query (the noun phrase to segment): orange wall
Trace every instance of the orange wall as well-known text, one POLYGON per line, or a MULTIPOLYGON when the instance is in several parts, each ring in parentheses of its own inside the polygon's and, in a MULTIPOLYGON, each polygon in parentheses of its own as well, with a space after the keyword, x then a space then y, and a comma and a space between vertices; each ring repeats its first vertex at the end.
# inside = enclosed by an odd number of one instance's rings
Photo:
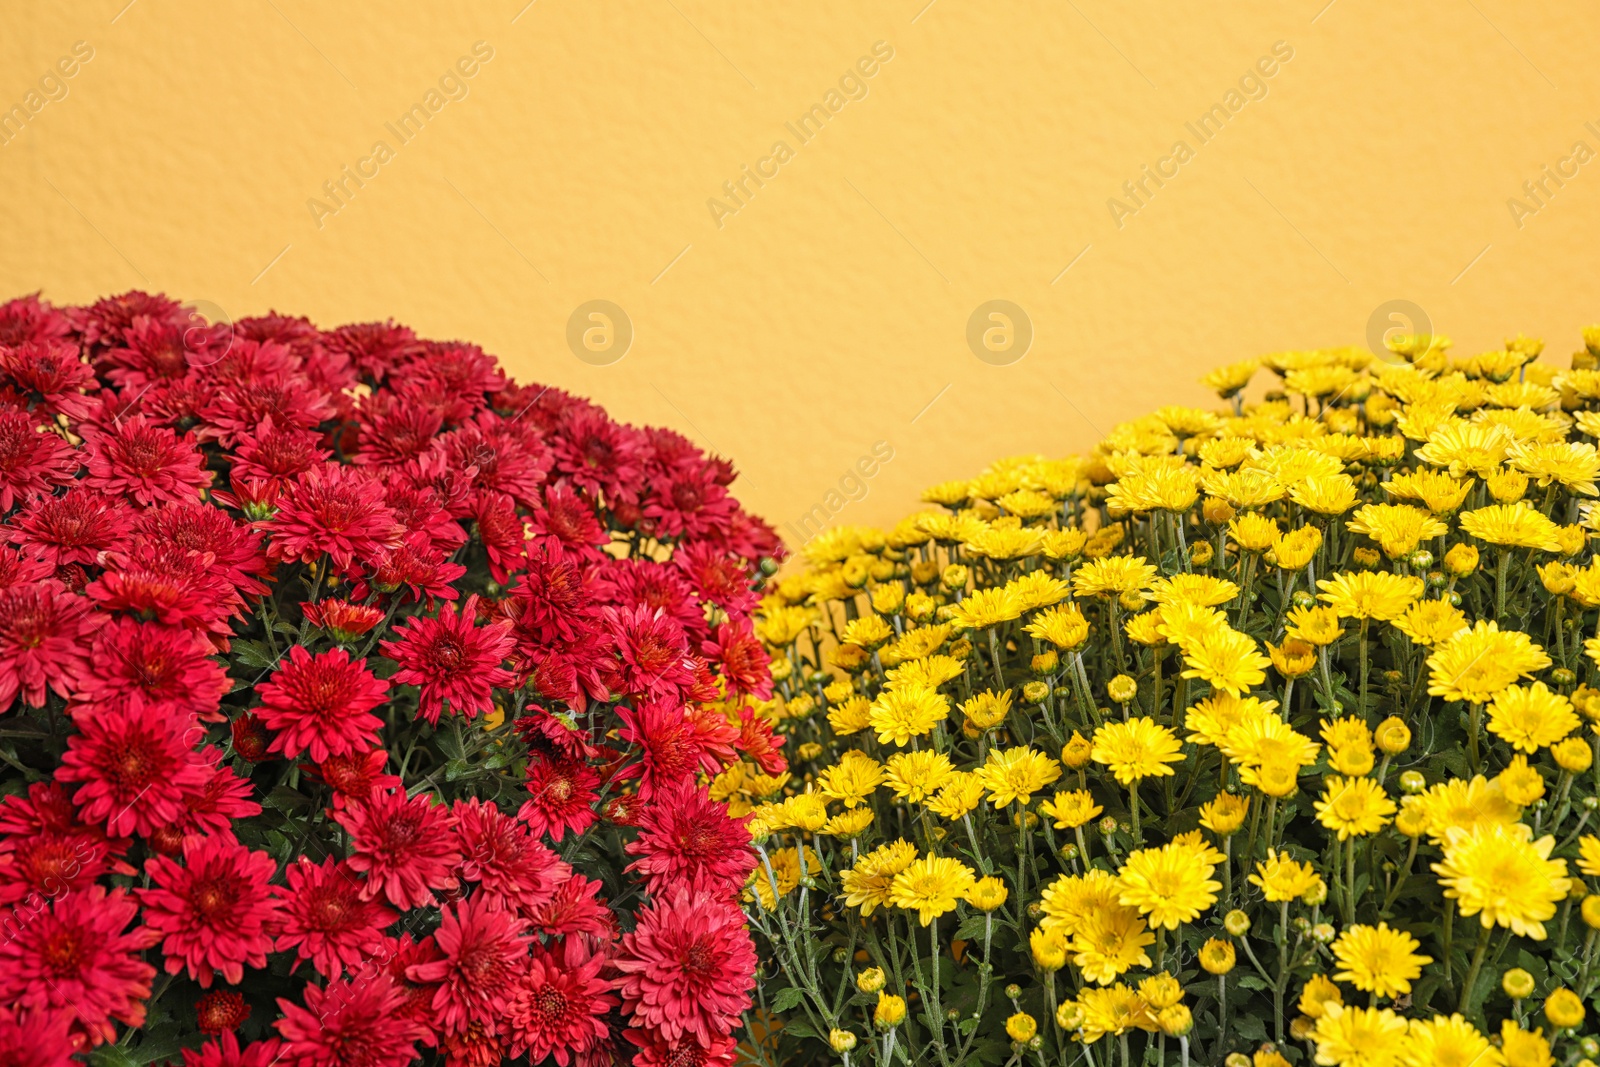
POLYGON ((923 484, 972 473, 997 454, 1082 449, 1115 422, 1163 402, 1205 402, 1194 380, 1209 365, 1267 351, 1364 341, 1375 308, 1408 300, 1469 353, 1523 329, 1564 359, 1600 311, 1594 276, 1600 220, 1600 163, 1575 160, 1600 151, 1600 75, 1587 46, 1600 37, 1600 8, 1567 0, 1533 6, 1494 0, 1399 5, 1368 0, 1234 3, 1217 12, 1169 3, 832 0, 783 5, 704 0, 524 0, 411 6, 278 0, 113 0, 50 4, 0 3, 0 107, 43 105, 0 149, 0 291, 76 301, 131 287, 157 288, 240 316, 275 308, 328 324, 396 316, 428 335, 471 338, 500 355, 516 375, 592 395, 623 419, 673 425, 741 466, 740 496, 781 526, 817 504, 878 441, 894 453, 834 522, 885 522, 912 506, 923 484), (1020 306, 1034 330, 1029 352, 1005 366, 979 360, 966 339, 974 309, 996 298, 1020 306), (573 310, 600 298, 625 309, 635 336, 621 361, 577 358, 566 341, 573 310), (321 189, 349 165, 373 175, 341 206, 321 189), (387 128, 415 103, 440 105, 408 143, 387 128), (788 127, 814 104, 836 107, 805 141, 788 127), (749 166, 771 176, 734 202, 722 190, 749 166), (1569 177, 1534 202, 1522 188, 1564 162, 1569 177), (1205 141, 1191 127, 1217 103, 1237 107, 1205 141), (1132 199, 1122 189, 1149 165, 1173 175, 1132 199), (79 40, 94 52, 69 78, 48 78, 79 40))

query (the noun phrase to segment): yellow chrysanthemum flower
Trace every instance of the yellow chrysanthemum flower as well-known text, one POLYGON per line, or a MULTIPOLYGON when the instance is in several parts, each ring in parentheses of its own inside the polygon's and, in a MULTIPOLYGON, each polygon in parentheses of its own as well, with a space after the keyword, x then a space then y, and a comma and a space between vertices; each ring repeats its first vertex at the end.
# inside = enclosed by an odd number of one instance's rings
POLYGON ((1239 695, 1265 681, 1265 668, 1270 666, 1271 660, 1260 652, 1253 638, 1230 628, 1219 628, 1210 631, 1187 643, 1183 649, 1186 666, 1181 677, 1204 680, 1216 689, 1239 695))
POLYGON ((865 802, 882 782, 884 777, 882 764, 858 750, 852 749, 844 753, 837 764, 825 768, 818 774, 817 785, 824 796, 841 801, 849 809, 865 802))
POLYGON ((1407 1020, 1389 1009, 1351 1007, 1337 1003, 1325 1003, 1322 1016, 1317 1020, 1310 1037, 1316 1044, 1316 1063, 1333 1067, 1398 1067, 1400 1048, 1408 1029, 1407 1020))
POLYGON ((1107 766, 1120 784, 1127 786, 1147 777, 1171 776, 1177 772, 1168 764, 1182 762, 1181 743, 1171 730, 1148 717, 1139 717, 1126 722, 1106 724, 1097 729, 1093 738, 1092 760, 1107 766))
POLYGON ((890 901, 895 907, 918 913, 920 924, 926 927, 936 918, 954 909, 958 900, 964 899, 976 882, 974 872, 960 861, 948 857, 924 856, 894 876, 890 890, 890 901))
POLYGON ((1412 554, 1421 541, 1446 534, 1449 528, 1429 513, 1408 505, 1380 504, 1368 504, 1358 509, 1346 524, 1349 530, 1366 535, 1376 542, 1391 560, 1412 554))
POLYGON ((1101 596, 1120 596, 1124 593, 1148 589, 1159 573, 1158 569, 1142 557, 1112 556, 1085 564, 1074 571, 1072 578, 1074 591, 1078 597, 1101 596))
POLYGON ((897 797, 919 803, 937 792, 956 772, 946 754, 929 751, 913 751, 893 754, 885 763, 885 781, 897 797))
POLYGON ((1446 896, 1455 900, 1462 917, 1479 916, 1483 927, 1502 926, 1521 936, 1544 941, 1546 933, 1543 923, 1555 915, 1558 903, 1567 896, 1570 885, 1565 860, 1548 858, 1556 840, 1549 834, 1534 841, 1532 828, 1522 823, 1477 826, 1471 830, 1455 827, 1446 832, 1443 860, 1432 865, 1446 896))
POLYGON ((1407 1067, 1506 1067, 1504 1058, 1475 1027, 1457 1012, 1449 1016, 1436 1016, 1431 1019, 1413 1019, 1409 1021, 1409 1029, 1400 1047, 1400 1063, 1407 1067))
POLYGON ((1101 814, 1105 809, 1094 801, 1092 794, 1085 790, 1058 791, 1052 799, 1041 803, 1040 811, 1054 820, 1055 827, 1059 829, 1074 829, 1084 825, 1101 814))
POLYGON ((957 771, 939 787, 936 794, 925 801, 927 809, 943 818, 953 821, 959 819, 976 808, 982 801, 985 790, 984 784, 977 774, 971 772, 957 771))
POLYGON ((949 699, 933 690, 918 686, 899 689, 886 689, 871 705, 869 721, 877 736, 879 743, 903 746, 913 738, 927 735, 950 714, 949 699))
POLYGON ((1580 720, 1571 703, 1566 697, 1552 691, 1540 680, 1529 686, 1512 685, 1500 692, 1488 707, 1488 730, 1519 751, 1533 754, 1562 740, 1579 727, 1580 720))
POLYGON ((1586 442, 1558 442, 1514 445, 1509 453, 1509 465, 1533 477, 1542 488, 1555 482, 1575 492, 1590 496, 1600 494, 1596 486, 1596 479, 1600 474, 1600 454, 1593 445, 1586 442))
POLYGON ((1423 965, 1432 962, 1432 957, 1418 954, 1419 941, 1406 932, 1390 928, 1384 921, 1375 926, 1358 924, 1347 927, 1332 946, 1338 968, 1333 978, 1350 983, 1360 990, 1386 998, 1393 998, 1410 992, 1413 980, 1419 978, 1423 965))
POLYGON ((1249 882, 1262 889, 1266 900, 1270 902, 1287 902, 1313 895, 1326 886, 1323 880, 1310 863, 1300 863, 1285 853, 1269 847, 1265 860, 1257 863, 1255 873, 1249 876, 1249 882))
POLYGON ((1063 651, 1070 651, 1082 645, 1089 635, 1090 625, 1074 603, 1047 609, 1034 618, 1024 629, 1029 635, 1051 643, 1063 651))
POLYGON ((841 873, 841 882, 847 906, 861 909, 862 916, 870 916, 877 908, 890 906, 892 885, 895 877, 911 865, 918 858, 915 846, 903 840, 896 840, 860 857, 854 865, 841 873))
POLYGON ((1192 922, 1215 902, 1222 883, 1210 879, 1216 867, 1194 850, 1174 842, 1159 848, 1140 849, 1131 853, 1118 873, 1123 888, 1118 901, 1124 905, 1137 908, 1153 926, 1174 930, 1183 923, 1192 922))
POLYGON ((1051 757, 1026 747, 1021 746, 1008 749, 991 749, 986 762, 975 773, 989 794, 991 803, 996 807, 1004 807, 1014 802, 1029 803, 1033 794, 1058 779, 1061 773, 1060 763, 1051 757))
POLYGON ((1467 617, 1460 609, 1443 600, 1418 600, 1393 622, 1394 627, 1411 639, 1415 644, 1427 648, 1433 648, 1470 628, 1467 617))
POLYGON ((1375 833, 1387 824, 1397 809, 1379 784, 1366 777, 1350 778, 1331 776, 1326 779, 1323 795, 1314 805, 1320 824, 1335 833, 1340 841, 1375 833))
POLYGON ((1527 635, 1518 631, 1501 631, 1496 622, 1479 620, 1471 630, 1463 631, 1438 646, 1427 661, 1430 669, 1429 694, 1467 703, 1486 703, 1519 679, 1551 665, 1551 659, 1527 635))
POLYGON ((1113 904, 1084 915, 1074 928, 1069 948, 1074 965, 1079 968, 1085 978, 1103 985, 1111 983, 1120 975, 1136 966, 1149 968, 1151 961, 1145 949, 1156 940, 1136 907, 1113 904))
POLYGON ((996 588, 980 588, 965 595, 959 604, 953 605, 950 612, 949 620, 957 629, 985 629, 1019 617, 1024 609, 1020 597, 1007 587, 996 588))
POLYGON ((1487 543, 1516 548, 1532 548, 1558 552, 1561 546, 1558 536, 1559 525, 1523 500, 1512 504, 1497 504, 1460 514, 1460 524, 1465 532, 1487 543))
POLYGON ((1207 575, 1178 573, 1170 577, 1155 580, 1150 586, 1150 598, 1158 604, 1186 604, 1204 607, 1215 607, 1232 601, 1241 591, 1232 581, 1207 575))
POLYGON ((1355 484, 1349 475, 1338 474, 1314 476, 1296 484, 1290 489, 1290 498, 1296 503, 1320 514, 1329 515, 1339 515, 1349 510, 1356 503, 1357 493, 1355 484))
POLYGON ((1424 591, 1424 581, 1413 576, 1399 575, 1388 572, 1367 572, 1341 573, 1332 578, 1318 581, 1319 599, 1328 604, 1340 617, 1388 621, 1398 618, 1424 591))

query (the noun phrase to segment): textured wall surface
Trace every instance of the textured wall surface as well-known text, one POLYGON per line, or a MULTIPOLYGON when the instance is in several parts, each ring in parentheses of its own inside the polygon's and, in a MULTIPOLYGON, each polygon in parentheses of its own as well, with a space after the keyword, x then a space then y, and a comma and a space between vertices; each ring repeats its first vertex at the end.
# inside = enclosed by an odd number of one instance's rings
MULTIPOLYGON (((103 0, 41 4, 0 2, 0 197, 5 205, 0 290, 74 302, 132 287, 159 289, 236 317, 274 308, 325 324, 395 316, 429 336, 470 338, 501 356, 516 375, 592 395, 624 420, 670 424, 740 465, 739 495, 782 527, 825 500, 835 522, 887 521, 911 506, 924 483, 970 474, 997 454, 1079 450, 1116 422, 1162 402, 1205 402, 1195 377, 1217 362, 1287 348, 1366 342, 1375 310, 1406 300, 1393 325, 1431 325, 1470 353, 1519 330, 1544 337, 1561 360, 1600 311, 1594 276, 1600 193, 1600 70, 1587 53, 1600 28, 1593 3, 1451 0, 1415 6, 1360 0, 1233 3, 1218 10, 1105 0, 834 0, 776 5, 707 0, 521 0, 412 6, 303 0, 103 0), (624 310, 634 334, 626 355, 593 351, 567 341, 574 310, 600 299, 624 310), (1009 300, 1032 324, 1031 347, 993 352, 967 342, 973 312, 988 300, 1009 300), (827 495, 877 445, 863 500, 827 495), (395 125, 418 104, 421 129, 395 125)), ((604 348, 606 320, 584 318, 592 344, 604 348)))

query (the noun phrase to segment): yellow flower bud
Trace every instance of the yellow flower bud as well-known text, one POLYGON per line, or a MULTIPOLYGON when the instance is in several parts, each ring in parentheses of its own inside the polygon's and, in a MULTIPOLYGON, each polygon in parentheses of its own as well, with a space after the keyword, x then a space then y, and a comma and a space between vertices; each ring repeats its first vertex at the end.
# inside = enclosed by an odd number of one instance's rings
POLYGON ((1584 1004, 1577 994, 1566 988, 1560 988, 1550 994, 1544 1004, 1544 1015, 1556 1029, 1569 1029, 1579 1026, 1583 1021, 1585 1014, 1584 1004))
POLYGON ((1033 657, 1030 665, 1033 672, 1037 674, 1046 675, 1052 674, 1059 668, 1059 654, 1054 650, 1048 650, 1033 657))
POLYGON ((1007 1034, 1016 1042, 1028 1042, 1037 1032, 1037 1022, 1030 1014, 1020 1012, 1008 1017, 1005 1026, 1007 1034))
POLYGON ((1371 569, 1377 566, 1382 560, 1381 554, 1378 550, 1364 547, 1358 547, 1353 551, 1352 556, 1355 563, 1365 569, 1371 569))
POLYGON ((858 990, 864 993, 874 993, 883 989, 886 981, 885 973, 881 968, 873 967, 860 972, 856 982, 858 990))
POLYGON ((1224 525, 1233 519, 1236 513, 1235 509, 1223 498, 1209 496, 1204 499, 1202 506, 1202 513, 1205 521, 1213 525, 1224 525))
POLYGON ((856 1035, 850 1031, 838 1029, 830 1030, 829 1039, 830 1045, 835 1052, 844 1053, 855 1048, 857 1041, 856 1035))
POLYGON ((1157 1015, 1156 1022, 1162 1033, 1170 1037, 1182 1037, 1189 1033, 1193 1026, 1192 1014, 1189 1008, 1182 1004, 1174 1004, 1160 1010, 1157 1015))
POLYGON ((1575 774, 1587 771, 1592 764, 1593 754, 1589 743, 1580 737, 1571 737, 1552 746, 1551 753, 1557 764, 1562 770, 1575 774))
POLYGON ((1179 1002, 1183 995, 1183 989, 1170 973, 1164 971, 1141 981, 1138 988, 1139 994, 1153 1009, 1159 1010, 1179 1002))
POLYGON ((1078 769, 1088 764, 1092 756, 1093 747, 1079 732, 1075 731, 1062 750, 1061 761, 1069 768, 1078 769))
POLYGON ((1316 646, 1307 641, 1298 638, 1288 637, 1277 646, 1266 645, 1272 663, 1281 676, 1287 679, 1299 678, 1309 674, 1317 664, 1316 646))
POLYGON ((1215 550, 1213 544, 1209 541, 1197 541, 1190 549, 1191 564, 1198 567, 1206 567, 1212 562, 1215 556, 1215 550))
POLYGON ((1501 984, 1503 991, 1514 1000, 1525 999, 1533 993, 1535 988, 1535 982, 1532 975, 1527 971, 1521 968, 1511 968, 1504 973, 1501 984))
POLYGON ((1390 716, 1380 723, 1375 732, 1375 739, 1380 749, 1388 755, 1397 755, 1406 751, 1412 740, 1411 731, 1401 719, 1395 716, 1390 716))
POLYGON ((1008 897, 1008 889, 1002 880, 993 876, 987 876, 978 880, 966 894, 966 900, 972 906, 983 912, 991 912, 1002 906, 1008 897))
POLYGON ((1036 965, 1044 972, 1053 973, 1062 969, 1066 965, 1068 948, 1066 939, 1059 931, 1037 928, 1030 933, 1030 948, 1032 957, 1036 965))
POLYGON ((1029 704, 1041 704, 1049 697, 1050 687, 1048 683, 1040 680, 1033 680, 1024 684, 1022 692, 1024 701, 1029 704))
POLYGON ((1082 1008, 1075 1000, 1069 1000, 1062 1003, 1058 1008, 1056 1014, 1056 1021, 1058 1026, 1065 1031, 1070 1032, 1076 1031, 1082 1026, 1084 1019, 1084 1013, 1082 1008))
POLYGON ((1126 704, 1130 702, 1136 697, 1138 690, 1137 682, 1132 678, 1124 674, 1119 674, 1110 680, 1107 686, 1107 691, 1110 698, 1117 703, 1126 704))
POLYGON ((1239 909, 1232 909, 1224 917, 1223 923, 1226 931, 1234 937, 1241 937, 1251 929, 1251 920, 1247 913, 1239 909))
POLYGON ((1465 544, 1456 544, 1446 552, 1443 562, 1446 571, 1456 577, 1467 577, 1476 571, 1479 563, 1479 553, 1475 547, 1465 544))
POLYGON ((1584 898, 1580 907, 1581 914, 1585 923, 1593 929, 1600 929, 1600 895, 1591 895, 1584 898))
POLYGON ((1234 968, 1236 961, 1236 953, 1233 945, 1229 942, 1214 938, 1207 941, 1199 950, 1198 959, 1203 969, 1212 975, 1226 975, 1234 968))
POLYGON ((901 997, 881 992, 874 1013, 874 1024, 880 1029, 891 1029, 896 1026, 904 1019, 906 1012, 906 1001, 901 997))
POLYGON ((965 565, 953 564, 944 568, 941 574, 941 583, 947 590, 954 592, 965 589, 968 581, 969 573, 965 565))

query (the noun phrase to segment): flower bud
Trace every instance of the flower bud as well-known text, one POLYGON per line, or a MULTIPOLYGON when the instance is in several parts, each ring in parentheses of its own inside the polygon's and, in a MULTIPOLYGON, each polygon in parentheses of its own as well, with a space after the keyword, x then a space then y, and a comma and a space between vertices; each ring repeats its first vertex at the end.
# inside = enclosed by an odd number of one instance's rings
POLYGON ((953 564, 944 568, 940 576, 941 582, 945 589, 953 592, 966 589, 969 575, 968 569, 964 565, 953 564))
POLYGON ((1592 1058, 1595 1057, 1600 1057, 1600 1039, 1590 1036, 1586 1036, 1579 1042, 1579 1047, 1584 1056, 1592 1058))
POLYGON ((1138 690, 1137 682, 1132 678, 1124 674, 1118 674, 1107 684, 1107 692, 1111 699, 1120 704, 1126 704, 1132 701, 1137 694, 1138 690))
POLYGON ((1009 1017, 1006 1022, 1005 1027, 1007 1033, 1015 1042, 1026 1042, 1033 1038, 1037 1032, 1037 1022, 1032 1016, 1026 1013, 1019 1012, 1009 1017))
POLYGON ((1059 665, 1059 657, 1057 652, 1052 649, 1032 657, 1030 665, 1031 669, 1035 674, 1050 675, 1055 673, 1059 665))
POLYGON ((1321 944, 1330 944, 1336 938, 1336 933, 1332 924, 1324 922, 1313 926, 1311 933, 1313 940, 1321 944))
POLYGON ((1202 513, 1205 521, 1213 525, 1222 525, 1227 523, 1235 517, 1236 511, 1226 500, 1218 497, 1207 496, 1202 505, 1202 513))
POLYGON ((1051 689, 1048 683, 1040 680, 1031 680, 1024 684, 1022 692, 1024 702, 1030 704, 1041 704, 1049 698, 1051 689))
POLYGON ((1226 931, 1234 937, 1241 937, 1251 929, 1251 920, 1247 913, 1239 909, 1233 909, 1224 916, 1223 924, 1226 931))
POLYGON ((860 972, 857 977, 856 983, 859 991, 865 993, 874 993, 883 989, 886 981, 885 973, 881 968, 873 967, 860 972))
POLYGON ((1328 891, 1326 882, 1319 878, 1307 889, 1301 895, 1301 900, 1305 905, 1313 907, 1320 906, 1327 901, 1328 891))
POLYGON ((1021 996, 1022 991, 1020 985, 1014 983, 1010 983, 1005 986, 1003 991, 1005 996, 1009 999, 1014 1001, 1021 996))
POLYGON ((1412 738, 1411 731, 1401 719, 1395 716, 1391 716, 1379 724, 1375 732, 1375 740, 1381 750, 1388 755, 1397 755, 1404 752, 1409 747, 1412 738))
POLYGON ((897 1025, 904 1019, 906 1012, 906 1001, 901 997, 881 992, 874 1013, 874 1024, 880 1029, 891 1029, 897 1025))
POLYGON ((1544 1013, 1547 1020, 1557 1029, 1571 1029, 1582 1024, 1585 1014, 1584 1004, 1577 994, 1566 988, 1560 988, 1551 993, 1545 1002, 1544 1013))
POLYGON ((1299 1015, 1290 1023, 1289 1034, 1293 1039, 1303 1041, 1309 1039, 1315 1027, 1315 1020, 1305 1015, 1299 1015))
POLYGON ((1211 975, 1226 975, 1234 968, 1236 961, 1236 954, 1232 943, 1213 938, 1207 941, 1199 950, 1198 957, 1201 967, 1211 975))
POLYGON ((1559 667, 1552 671, 1551 680, 1558 686, 1565 686, 1572 685, 1576 680, 1576 674, 1570 669, 1563 667, 1559 667))
POLYGON ((1581 914, 1584 921, 1591 929, 1600 929, 1600 895, 1591 895, 1585 897, 1580 907, 1581 914))
POLYGON ((1073 769, 1079 769, 1086 765, 1092 757, 1092 744, 1076 730, 1061 751, 1061 759, 1064 764, 1073 769))
POLYGON ((1529 972, 1521 968, 1512 968, 1503 973, 1501 985, 1507 996, 1514 1000, 1521 1000, 1531 996, 1535 988, 1535 980, 1529 972))
POLYGON ((1402 773, 1399 778, 1399 783, 1403 792, 1407 794, 1419 794, 1427 788, 1426 778, 1420 771, 1409 770, 1402 773))
POLYGON ((1207 567, 1215 557, 1215 550, 1212 542, 1202 540, 1195 543, 1190 549, 1190 558, 1193 565, 1199 567, 1207 567))
POLYGON ((1056 1014, 1056 1021, 1058 1026, 1065 1031, 1071 1032, 1077 1030, 1083 1025, 1084 1013, 1080 1005, 1074 1000, 1069 1000, 1062 1003, 1058 1008, 1056 1014))
POLYGON ((1417 570, 1424 571, 1433 565, 1434 557, 1428 550, 1419 548, 1412 553, 1409 559, 1411 566, 1417 570))
POLYGON ((1119 595, 1119 603, 1126 611, 1135 612, 1142 610, 1146 602, 1143 593, 1138 590, 1128 590, 1119 595))
POLYGON ((832 1048, 835 1052, 842 1053, 847 1052, 855 1048, 857 1041, 856 1035, 852 1031, 837 1029, 831 1029, 829 1036, 829 1041, 832 1048))
POLYGON ((1571 737, 1551 747, 1551 753, 1558 766, 1563 770, 1575 774, 1587 771, 1592 763, 1592 750, 1588 742, 1579 737, 1571 737))
POLYGON ((1190 1009, 1182 1004, 1173 1004, 1159 1010, 1156 1019, 1156 1023, 1161 1032, 1169 1037, 1181 1037, 1187 1035, 1193 1027, 1193 1018, 1190 1009))
POLYGON ((1443 562, 1446 571, 1454 577, 1467 577, 1476 571, 1479 563, 1479 553, 1475 547, 1459 542, 1446 552, 1443 562))
POLYGON ((1250 1057, 1242 1053, 1235 1052, 1228 1055, 1224 1061, 1224 1067, 1252 1067, 1252 1061, 1250 1057))

